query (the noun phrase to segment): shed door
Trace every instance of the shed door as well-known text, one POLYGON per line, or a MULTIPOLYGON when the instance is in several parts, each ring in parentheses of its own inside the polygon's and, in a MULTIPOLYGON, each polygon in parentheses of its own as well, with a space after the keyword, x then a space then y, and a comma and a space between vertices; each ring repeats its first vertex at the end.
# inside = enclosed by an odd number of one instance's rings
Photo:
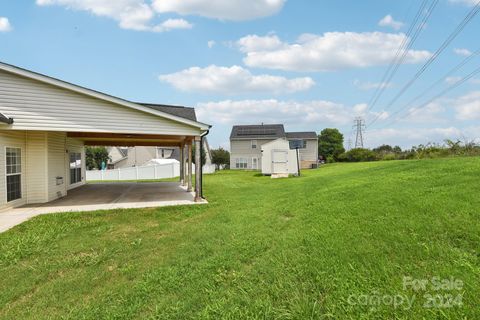
POLYGON ((273 150, 272 153, 272 173, 288 173, 288 151, 280 150, 273 150))

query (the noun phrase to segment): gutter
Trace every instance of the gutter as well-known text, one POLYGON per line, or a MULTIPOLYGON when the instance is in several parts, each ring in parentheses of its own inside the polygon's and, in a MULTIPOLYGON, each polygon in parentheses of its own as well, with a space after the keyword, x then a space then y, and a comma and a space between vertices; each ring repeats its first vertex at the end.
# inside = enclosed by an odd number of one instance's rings
POLYGON ((209 134, 209 130, 207 130, 207 131, 200 135, 200 146, 202 149, 200 149, 200 183, 201 189, 200 187, 201 192, 200 196, 203 200, 204 199, 203 194, 203 166, 201 152, 202 151, 204 143, 204 137, 205 137, 209 134))
POLYGON ((9 124, 10 125, 14 123, 14 122, 13 118, 11 118, 1 117, 0 120, 0 122, 2 122, 6 124, 9 124))

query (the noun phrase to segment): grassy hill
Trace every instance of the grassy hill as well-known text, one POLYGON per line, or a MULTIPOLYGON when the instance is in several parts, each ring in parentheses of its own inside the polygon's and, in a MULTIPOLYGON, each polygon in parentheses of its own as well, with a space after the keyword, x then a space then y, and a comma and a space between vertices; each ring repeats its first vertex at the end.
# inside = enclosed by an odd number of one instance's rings
POLYGON ((248 172, 223 172, 205 177, 206 194, 211 204, 198 206, 47 215, 38 217, 0 235, 0 318, 5 319, 246 319, 422 319, 480 319, 480 158, 449 159, 328 165, 297 178, 274 180, 248 172), (435 286, 436 280, 457 279, 457 286, 435 286), (412 301, 411 306, 405 301, 399 305, 400 297, 412 301), (414 288, 410 284, 412 279, 418 280, 414 288), (404 289, 404 276, 410 281, 404 289))

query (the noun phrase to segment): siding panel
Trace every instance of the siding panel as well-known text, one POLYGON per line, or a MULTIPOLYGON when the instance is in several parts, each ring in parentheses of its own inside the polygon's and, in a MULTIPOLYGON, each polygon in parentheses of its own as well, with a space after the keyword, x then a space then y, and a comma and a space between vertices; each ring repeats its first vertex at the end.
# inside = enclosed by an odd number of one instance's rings
POLYGON ((65 175, 66 171, 66 150, 65 146, 66 142, 66 134, 64 133, 48 132, 48 179, 47 183, 48 187, 48 201, 51 201, 57 199, 66 195, 67 190, 66 188, 67 180, 65 175), (63 183, 57 185, 57 177, 63 177, 63 183))
POLYGON ((26 168, 24 177, 27 182, 26 195, 28 204, 39 203, 44 203, 48 201, 47 174, 48 176, 47 157, 47 132, 36 132, 28 131, 26 139, 26 168))
POLYGON ((11 129, 24 130, 98 132, 159 134, 174 135, 196 135, 200 133, 199 129, 167 119, 98 99, 13 74, 0 70, 0 112, 16 120, 11 129))

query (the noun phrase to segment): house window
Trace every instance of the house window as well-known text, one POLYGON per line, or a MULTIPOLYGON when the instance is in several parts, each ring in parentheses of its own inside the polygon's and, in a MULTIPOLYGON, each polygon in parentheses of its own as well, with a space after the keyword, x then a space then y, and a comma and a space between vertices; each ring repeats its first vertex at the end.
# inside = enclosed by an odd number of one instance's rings
POLYGON ((306 149, 307 147, 307 142, 308 141, 304 140, 303 141, 302 149, 306 149))
POLYGON ((253 140, 252 139, 251 144, 252 149, 256 149, 257 147, 257 140, 253 140))
POLYGON ((82 181, 82 166, 81 153, 71 153, 69 154, 70 162, 70 184, 73 184, 78 183, 82 181))
POLYGON ((13 201, 22 198, 21 189, 21 148, 14 148, 6 147, 6 176, 7 198, 7 202, 13 201))
POLYGON ((248 163, 247 159, 243 158, 237 158, 236 161, 235 167, 238 169, 247 169, 248 163))

